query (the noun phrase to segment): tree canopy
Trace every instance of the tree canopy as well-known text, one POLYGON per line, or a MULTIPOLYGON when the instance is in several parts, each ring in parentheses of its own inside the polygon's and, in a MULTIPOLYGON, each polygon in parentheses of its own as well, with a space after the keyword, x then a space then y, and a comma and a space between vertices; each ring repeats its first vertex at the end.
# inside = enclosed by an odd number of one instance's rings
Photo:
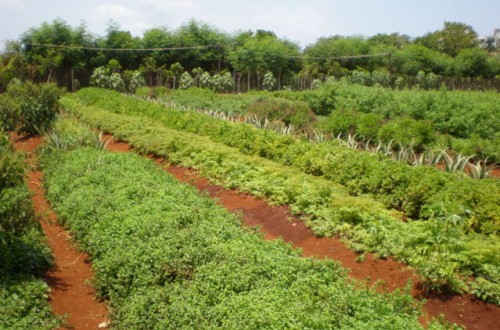
POLYGON ((85 23, 73 28, 61 18, 29 29, 16 40, 8 42, 1 58, 0 75, 0 91, 14 77, 36 81, 56 81, 59 85, 72 86, 75 81, 82 85, 88 84, 90 76, 95 68, 104 66, 116 59, 121 71, 141 70, 148 84, 165 84, 170 79, 179 79, 181 74, 176 72, 177 64, 193 75, 196 83, 204 71, 210 74, 229 72, 237 79, 246 82, 248 88, 259 87, 268 71, 277 81, 276 88, 282 88, 284 81, 298 76, 310 79, 349 75, 353 70, 364 72, 386 72, 392 75, 416 76, 420 73, 459 78, 475 77, 493 79, 500 74, 499 57, 478 47, 477 34, 472 27, 463 23, 445 22, 443 28, 412 40, 409 36, 396 33, 375 35, 367 38, 362 36, 335 36, 322 37, 302 50, 298 44, 278 36, 272 31, 263 30, 249 31, 240 31, 230 34, 197 20, 191 20, 174 30, 163 27, 155 27, 144 32, 142 36, 134 36, 114 22, 109 23, 105 35, 99 36, 90 33, 85 23))

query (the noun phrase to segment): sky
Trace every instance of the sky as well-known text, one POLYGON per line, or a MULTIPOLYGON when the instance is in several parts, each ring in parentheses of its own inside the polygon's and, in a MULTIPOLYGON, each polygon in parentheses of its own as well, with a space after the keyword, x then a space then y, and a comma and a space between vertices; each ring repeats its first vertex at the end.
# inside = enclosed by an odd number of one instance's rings
POLYGON ((441 29, 445 21, 461 22, 472 26, 479 35, 491 35, 494 28, 500 28, 500 1, 496 0, 307 0, 253 0, 249 1, 231 0, 107 0, 103 1, 91 0, 0 0, 0 49, 4 49, 5 40, 16 40, 29 29, 58 18, 62 19, 72 26, 77 26, 84 22, 91 33, 103 36, 110 20, 117 22, 121 29, 130 31, 134 36, 141 36, 146 29, 162 26, 174 30, 191 19, 199 20, 227 33, 260 29, 273 31, 280 37, 296 42, 303 47, 313 43, 319 38, 334 35, 362 35, 367 37, 380 33, 390 33, 397 32, 415 37, 441 29))

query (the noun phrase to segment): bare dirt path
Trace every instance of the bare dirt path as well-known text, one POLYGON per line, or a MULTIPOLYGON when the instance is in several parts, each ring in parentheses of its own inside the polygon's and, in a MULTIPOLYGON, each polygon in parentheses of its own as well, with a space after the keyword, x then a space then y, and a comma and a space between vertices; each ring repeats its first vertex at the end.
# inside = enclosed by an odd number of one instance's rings
POLYGON ((11 139, 15 149, 27 153, 28 161, 33 170, 27 173, 27 178, 29 189, 32 193, 32 200, 36 214, 42 215, 41 225, 55 259, 55 267, 43 276, 50 288, 49 300, 56 315, 67 316, 66 323, 72 329, 98 329, 99 325, 103 326, 107 321, 108 310, 104 304, 97 301, 95 289, 88 284, 93 278, 91 267, 87 255, 79 251, 71 244, 70 235, 57 221, 57 216, 51 209, 44 196, 42 185, 43 173, 35 169, 35 162, 32 151, 44 141, 38 137, 26 139, 12 134, 11 139))
MULTIPOLYGON (((317 258, 330 258, 340 261, 343 266, 350 269, 350 276, 357 279, 367 280, 370 285, 379 280, 383 281, 388 291, 404 287, 407 281, 411 279, 413 283, 412 293, 415 298, 428 300, 424 308, 430 318, 444 314, 448 321, 462 325, 467 329, 482 330, 500 329, 500 307, 482 302, 472 296, 463 296, 442 294, 438 295, 426 295, 422 289, 417 276, 406 266, 390 258, 386 260, 374 258, 372 254, 367 254, 366 259, 362 262, 355 261, 358 255, 346 247, 338 238, 318 238, 307 228, 301 220, 291 214, 289 208, 285 206, 271 206, 261 199, 232 190, 228 190, 220 186, 214 185, 191 169, 165 164, 164 169, 181 181, 195 186, 198 190, 206 192, 228 210, 241 213, 245 224, 249 226, 258 226, 266 239, 275 239, 279 237, 296 247, 302 249, 304 256, 311 256, 317 258)), ((129 144, 112 139, 111 135, 107 135, 103 138, 110 141, 107 145, 108 150, 119 152, 127 152, 132 150, 129 144)), ((163 159, 157 157, 155 161, 159 166, 164 163, 163 159)))

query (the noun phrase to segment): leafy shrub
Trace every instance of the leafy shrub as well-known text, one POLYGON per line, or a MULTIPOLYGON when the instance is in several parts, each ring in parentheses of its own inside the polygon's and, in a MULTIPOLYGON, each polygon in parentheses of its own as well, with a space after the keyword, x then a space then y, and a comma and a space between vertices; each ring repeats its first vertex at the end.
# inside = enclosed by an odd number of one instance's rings
POLYGON ((138 70, 132 71, 128 70, 123 73, 123 75, 127 92, 130 93, 135 93, 137 89, 142 87, 146 85, 145 80, 143 74, 139 71, 138 70))
POLYGON ((187 89, 194 86, 194 80, 191 75, 187 72, 184 72, 181 76, 179 82, 179 88, 182 89, 187 89))
POLYGON ((381 141, 388 142, 393 140, 404 146, 412 146, 417 150, 422 151, 426 145, 432 143, 435 139, 435 135, 432 123, 428 122, 419 121, 409 118, 402 117, 389 121, 379 129, 379 138, 381 141))
POLYGON ((7 90, 7 94, 16 102, 20 104, 20 124, 19 131, 31 135, 35 135, 42 131, 48 130, 55 118, 58 111, 58 101, 63 91, 53 84, 48 84, 36 85, 30 82, 20 85, 11 85, 7 90))
POLYGON ((278 120, 283 122, 286 124, 291 124, 297 127, 305 127, 313 122, 314 118, 313 114, 309 109, 306 103, 302 102, 291 102, 286 100, 267 97, 260 98, 248 106, 248 113, 256 115, 260 117, 267 118, 270 120, 278 120))
POLYGON ((272 72, 268 71, 264 76, 262 86, 263 84, 263 88, 268 91, 271 91, 275 89, 277 84, 277 81, 272 72))
POLYGON ((0 94, 0 131, 2 130, 7 131, 12 130, 16 130, 18 124, 20 120, 20 116, 21 110, 20 104, 16 100, 9 96, 5 94, 0 94))
POLYGON ((52 314, 52 308, 47 302, 47 298, 49 290, 48 285, 41 279, 29 275, 11 276, 0 277, 0 301, 2 301, 2 311, 0 314, 0 329, 20 329, 49 330, 57 328, 61 325, 61 321, 52 314))

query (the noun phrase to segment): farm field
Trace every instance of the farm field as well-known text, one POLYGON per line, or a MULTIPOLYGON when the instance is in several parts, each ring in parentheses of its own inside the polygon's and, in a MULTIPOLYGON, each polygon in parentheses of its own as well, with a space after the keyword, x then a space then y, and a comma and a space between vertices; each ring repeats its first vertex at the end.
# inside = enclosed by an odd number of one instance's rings
POLYGON ((492 4, 481 0, 472 7, 457 3, 451 9, 436 2, 430 12, 427 3, 392 5, 382 2, 357 4, 352 2, 290 3, 263 2, 215 4, 201 1, 75 2, 66 6, 19 0, 0 4, 4 16, 0 52, 0 330, 105 329, 365 329, 500 330, 500 35, 492 4), (467 18, 471 22, 446 21, 432 32, 443 13, 448 19, 467 18), (226 28, 239 23, 243 29, 231 32, 212 25, 213 21, 226 28), (176 27, 165 26, 184 17, 194 17, 176 27), (50 15, 65 16, 36 25, 50 15), (70 25, 80 16, 79 26, 70 25))
MULTIPOLYGON (((242 228, 239 219, 218 206, 208 197, 199 195, 191 188, 181 184, 149 161, 130 154, 117 154, 91 148, 69 151, 55 150, 46 154, 42 160, 46 181, 47 195, 59 217, 73 232, 78 244, 91 255, 96 273, 96 284, 101 295, 107 298, 113 311, 113 328, 155 327, 166 328, 193 327, 202 328, 215 326, 226 328, 299 327, 326 328, 364 328, 368 325, 386 328, 419 328, 419 304, 405 293, 380 294, 348 279, 339 264, 333 261, 304 258, 281 240, 265 241, 253 230, 242 228)), ((432 328, 442 328, 438 323, 433 323, 432 328)))
POLYGON ((142 97, 152 97, 178 108, 207 109, 234 115, 249 115, 281 121, 293 126, 297 131, 313 129, 331 138, 339 136, 355 136, 361 146, 368 141, 376 144, 380 141, 387 144, 391 141, 394 149, 401 147, 428 153, 449 149, 461 154, 473 156, 478 159, 488 159, 494 162, 500 162, 500 142, 498 133, 500 129, 498 93, 494 91, 479 92, 465 91, 434 91, 414 89, 395 90, 381 87, 370 87, 348 82, 344 80, 321 83, 316 89, 303 91, 252 92, 244 94, 218 94, 206 89, 193 88, 174 91, 158 88, 141 88, 135 93, 142 97))
MULTIPOLYGON (((421 328, 423 322, 441 310, 447 319, 472 329, 482 329, 484 324, 470 316, 472 310, 494 324, 498 302, 498 273, 500 244, 498 240, 500 184, 496 178, 475 180, 461 173, 450 173, 423 166, 413 166, 379 155, 349 148, 335 140, 321 143, 195 112, 180 110, 102 89, 90 88, 62 97, 60 103, 66 113, 47 125, 44 133, 46 144, 39 151, 47 197, 59 218, 71 231, 77 245, 89 254, 95 271, 94 281, 98 294, 110 307, 113 328, 170 327, 265 327, 360 328, 372 327, 375 321, 377 328, 421 328), (312 230, 310 240, 326 237, 343 241, 351 251, 337 241, 338 250, 348 254, 355 276, 347 277, 348 271, 326 254, 326 260, 309 259, 281 240, 266 242, 258 231, 241 226, 242 219, 216 205, 212 200, 179 183, 150 161, 131 154, 120 155, 103 151, 107 144, 91 128, 113 134, 116 139, 128 141, 137 152, 190 168, 216 184, 260 198, 273 205, 288 207, 295 227, 307 232, 304 224, 312 230), (397 283, 388 283, 391 293, 371 286, 378 275, 363 282, 366 264, 383 270, 394 266, 395 277, 407 265, 412 270, 397 283), (457 305, 461 298, 469 316, 461 323, 457 305), (411 294, 430 299, 426 306, 411 294), (404 288, 404 278, 417 281, 404 288), (264 297, 261 304, 251 304, 257 297, 264 297), (451 298, 443 305, 445 295, 451 298)), ((430 329, 451 328, 450 324, 433 318, 430 329)), ((279 237, 282 225, 274 224, 276 232, 264 232, 266 236, 279 237)), ((304 246, 304 254, 311 256, 320 254, 304 246)), ((34 87, 33 93, 56 93, 34 87)))
MULTIPOLYGON (((113 114, 94 106, 87 107, 75 99, 65 98, 63 102, 68 110, 106 131, 112 132, 119 138, 129 141, 140 151, 166 157, 171 161, 194 167, 206 175, 230 187, 236 187, 268 199, 277 204, 290 204, 295 212, 304 212, 307 224, 319 235, 339 235, 350 239, 351 246, 358 251, 373 251, 382 256, 393 255, 415 267, 428 282, 429 287, 435 289, 445 285, 460 291, 464 289, 463 275, 474 274, 479 278, 475 291, 479 296, 482 289, 489 286, 485 295, 495 299, 495 280, 486 283, 493 273, 484 276, 478 275, 486 269, 494 270, 499 261, 495 259, 498 244, 495 226, 499 222, 494 212, 488 213, 493 218, 484 218, 483 226, 475 227, 465 213, 460 216, 439 208, 441 213, 411 220, 398 211, 387 209, 370 196, 350 195, 347 187, 333 185, 327 177, 310 175, 288 166, 283 166, 256 156, 243 155, 238 150, 200 138, 195 135, 167 128, 156 121, 141 117, 113 114), (471 266, 470 260, 465 261, 464 256, 489 260, 489 265, 471 266)), ((114 98, 111 94, 104 98, 116 112, 125 112, 130 109, 146 114, 152 108, 151 104, 121 96, 114 98), (134 104, 127 108, 127 103, 134 104)), ((434 175, 440 176, 445 190, 446 181, 457 180, 457 187, 467 184, 487 185, 494 193, 498 187, 498 181, 494 179, 476 181, 463 177, 455 176, 432 169, 426 169, 434 175)), ((483 196, 488 207, 470 204, 470 195, 457 201, 477 211, 497 207, 498 192, 483 196)), ((193 114, 178 112, 176 116, 189 115, 192 126, 198 125, 193 114)), ((270 133, 249 127, 247 132, 262 132, 270 137, 270 133)), ((454 203, 460 196, 460 189, 456 189, 454 203)), ((182 126, 182 119, 169 121, 182 126)), ((231 124, 223 122, 224 127, 229 131, 231 124)), ((472 199, 476 202, 480 199, 478 195, 472 199)), ((287 137, 290 145, 294 140, 287 137)), ((83 96, 90 91, 82 91, 83 96)))

